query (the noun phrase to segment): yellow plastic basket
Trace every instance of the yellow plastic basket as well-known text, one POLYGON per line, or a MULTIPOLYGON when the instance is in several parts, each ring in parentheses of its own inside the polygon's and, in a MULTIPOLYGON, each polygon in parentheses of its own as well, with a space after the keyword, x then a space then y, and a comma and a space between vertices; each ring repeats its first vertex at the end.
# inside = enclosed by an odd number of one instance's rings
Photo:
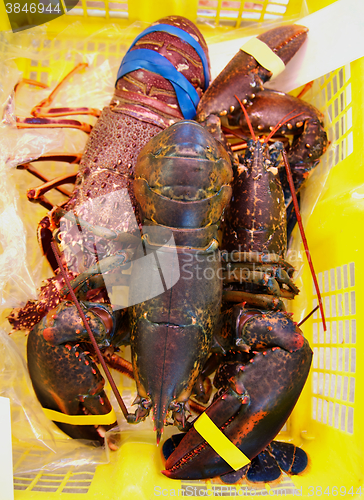
MULTIPOLYGON (((184 496, 199 498, 205 496, 281 496, 285 498, 331 496, 360 498, 364 473, 364 437, 361 423, 364 375, 359 356, 364 315, 360 313, 363 296, 359 286, 364 280, 364 263, 360 256, 361 228, 364 206, 364 184, 360 181, 362 168, 364 59, 360 59, 320 78, 305 97, 329 117, 330 149, 311 178, 302 195, 305 228, 324 301, 328 330, 324 333, 317 313, 303 324, 302 328, 314 351, 313 367, 302 396, 279 438, 303 447, 310 457, 309 471, 298 477, 284 476, 281 483, 254 488, 250 485, 223 486, 217 481, 171 481, 159 473, 164 468, 160 448, 155 447, 155 434, 148 427, 123 432, 120 451, 110 453, 110 463, 96 466, 86 464, 50 472, 46 470, 14 476, 15 499, 36 499, 89 500, 169 497, 184 496)), ((223 34, 231 38, 244 35, 240 29, 258 23, 298 17, 307 13, 303 5, 310 13, 332 3, 328 1, 271 0, 237 1, 205 0, 164 1, 136 0, 81 0, 72 11, 44 26, 43 43, 50 47, 57 43, 63 54, 72 46, 84 53, 98 51, 100 60, 119 60, 141 27, 133 21, 151 22, 165 15, 178 14, 197 22, 208 42, 223 34), (112 24, 129 29, 123 46, 116 46, 110 38, 103 38, 102 30, 112 24), (77 30, 71 33, 67 27, 77 21, 77 30), (98 31, 99 35, 90 42, 88 37, 98 31)), ((299 278, 301 293, 291 306, 298 321, 318 303, 308 266, 304 263, 299 278)), ((16 62, 25 76, 52 84, 59 77, 57 60, 33 61, 23 57, 16 62)), ((27 444, 14 440, 14 465, 38 453, 27 444)), ((19 200, 19 210, 27 211, 20 173, 14 176, 23 195, 19 200)), ((0 3, 1 29, 9 29, 3 7, 0 3)), ((44 210, 36 208, 32 211, 33 224, 44 215, 44 210)), ((292 248, 302 252, 299 236, 295 234, 292 248)), ((120 382, 122 390, 133 392, 133 388, 126 382, 120 382)), ((67 63, 71 69, 76 61, 68 59, 67 63)))

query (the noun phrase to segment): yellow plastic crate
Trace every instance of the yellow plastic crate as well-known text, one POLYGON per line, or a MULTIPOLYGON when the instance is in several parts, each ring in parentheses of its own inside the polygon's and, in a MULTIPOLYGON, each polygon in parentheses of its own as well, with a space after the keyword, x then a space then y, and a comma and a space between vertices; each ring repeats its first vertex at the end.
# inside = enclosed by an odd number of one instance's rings
MULTIPOLYGON (((303 447, 310 457, 310 468, 303 476, 286 477, 278 484, 254 488, 250 485, 223 486, 217 481, 183 481, 169 480, 159 473, 164 468, 160 449, 155 446, 155 437, 148 423, 130 429, 125 425, 120 450, 109 454, 109 463, 95 466, 93 462, 67 466, 51 471, 46 469, 14 474, 15 499, 99 500, 187 496, 195 499, 204 496, 246 496, 281 495, 285 498, 338 496, 350 498, 360 498, 364 472, 364 442, 361 424, 364 374, 360 359, 361 331, 364 319, 360 311, 363 298, 360 286, 364 277, 364 264, 360 257, 361 227, 364 193, 361 174, 362 164, 364 59, 360 59, 317 80, 305 98, 326 113, 331 146, 302 193, 303 216, 306 232, 323 296, 328 328, 324 334, 318 313, 305 322, 302 328, 314 351, 313 367, 301 398, 279 438, 303 447)), ((253 2, 212 0, 159 1, 141 0, 83 0, 69 13, 34 31, 44 48, 55 49, 48 60, 23 57, 16 61, 24 76, 53 84, 78 61, 76 55, 62 61, 62 67, 52 54, 60 53, 65 59, 69 49, 75 49, 84 54, 98 52, 97 64, 105 60, 119 62, 134 37, 148 23, 166 15, 179 14, 197 22, 208 43, 223 34, 227 37, 245 36, 242 29, 258 23, 297 18, 328 5, 331 1, 257 0, 253 2), (106 30, 113 25, 125 30, 123 44, 115 44, 106 30), (68 26, 78 21, 77 29, 70 30, 68 26)), ((13 178, 19 189, 18 211, 23 215, 28 232, 27 240, 30 247, 28 259, 30 267, 39 277, 45 273, 38 264, 39 256, 34 235, 35 224, 44 214, 44 210, 36 206, 29 207, 24 195, 26 187, 37 184, 23 173, 14 171, 13 178)), ((298 256, 295 263, 300 269, 298 282, 301 292, 291 306, 297 320, 301 319, 318 303, 308 268, 302 257, 303 253, 299 235, 295 232, 291 248, 291 257, 298 256)), ((28 461, 40 463, 49 461, 52 451, 38 447, 24 436, 21 440, 17 431, 22 429, 22 411, 18 401, 12 401, 13 423, 17 433, 13 440, 15 470, 28 461)), ((135 392, 130 382, 117 378, 123 394, 132 399, 135 392)), ((34 397, 23 379, 23 393, 30 408, 34 397)), ((0 2, 0 29, 9 29, 3 6, 0 2)), ((24 349, 25 339, 17 335, 16 342, 20 350, 24 349)), ((27 35, 13 34, 15 45, 19 36, 28 36, 31 43, 33 30, 28 30, 27 35)), ((62 441, 61 432, 55 432, 56 439, 62 441)), ((41 418, 34 407, 35 419, 41 418)), ((19 382, 10 378, 9 384, 19 382)), ((54 424, 46 423, 47 429, 54 424)))

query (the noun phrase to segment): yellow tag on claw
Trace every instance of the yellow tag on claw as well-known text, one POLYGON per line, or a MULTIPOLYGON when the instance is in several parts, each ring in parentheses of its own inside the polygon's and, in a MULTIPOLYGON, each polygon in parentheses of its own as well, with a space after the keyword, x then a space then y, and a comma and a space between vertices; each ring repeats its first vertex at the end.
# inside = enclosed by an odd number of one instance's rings
POLYGON ((251 38, 239 49, 255 58, 258 63, 267 70, 272 72, 272 78, 278 76, 285 68, 285 64, 275 52, 266 44, 257 38, 251 38))
POLYGON ((214 423, 206 413, 204 413, 195 421, 194 426, 196 430, 216 452, 236 471, 250 463, 251 461, 239 448, 232 443, 214 423))
POLYGON ((109 425, 117 421, 117 417, 113 408, 109 413, 101 415, 67 415, 61 412, 53 410, 43 408, 44 414, 51 420, 56 422, 69 424, 74 425, 109 425))

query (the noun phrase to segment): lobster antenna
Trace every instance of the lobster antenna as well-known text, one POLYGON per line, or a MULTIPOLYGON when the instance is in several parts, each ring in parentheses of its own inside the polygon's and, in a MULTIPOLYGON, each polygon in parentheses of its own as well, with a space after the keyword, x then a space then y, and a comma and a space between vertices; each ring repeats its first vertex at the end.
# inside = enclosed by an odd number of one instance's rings
POLYGON ((129 414, 128 411, 115 383, 98 346, 94 336, 88 323, 85 315, 73 290, 72 286, 58 254, 57 248, 54 242, 52 240, 51 245, 52 249, 60 269, 62 275, 66 283, 73 301, 80 315, 86 329, 88 333, 98 358, 104 370, 112 389, 126 420, 129 414))
POLYGON ((289 117, 290 114, 294 112, 294 110, 288 113, 278 122, 270 133, 266 137, 264 141, 265 142, 267 143, 278 130, 278 129, 286 123, 287 123, 294 118, 295 118, 305 113, 303 112, 301 112, 295 115, 289 117))
POLYGON ((297 325, 299 327, 315 313, 319 307, 319 305, 317 305, 313 310, 300 321, 297 325))
POLYGON ((251 134, 254 141, 257 141, 252 125, 247 112, 243 104, 236 94, 235 97, 239 103, 244 113, 249 129, 251 134))
POLYGON ((300 99, 311 89, 314 83, 314 81, 309 81, 311 82, 306 83, 303 88, 296 97, 300 99))
POLYGON ((296 194, 293 181, 292 175, 290 167, 285 149, 283 149, 282 152, 283 159, 292 196, 292 199, 301 236, 304 246, 308 262, 318 298, 319 305, 323 326, 324 331, 326 331, 326 324, 321 295, 316 276, 308 247, 307 241, 304 230, 301 217, 296 194))

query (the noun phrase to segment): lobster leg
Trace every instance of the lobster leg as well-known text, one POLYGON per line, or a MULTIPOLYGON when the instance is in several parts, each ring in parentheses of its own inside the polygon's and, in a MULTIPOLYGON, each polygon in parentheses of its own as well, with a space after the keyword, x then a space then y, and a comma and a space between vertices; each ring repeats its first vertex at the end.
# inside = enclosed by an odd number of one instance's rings
MULTIPOLYGON (((61 88, 76 72, 87 67, 88 63, 80 63, 63 78, 49 95, 31 110, 32 117, 24 118, 16 118, 17 128, 46 128, 50 127, 57 128, 74 128, 79 129, 87 133, 91 133, 92 126, 87 123, 80 122, 76 120, 63 119, 57 120, 51 117, 75 115, 90 115, 100 117, 101 111, 97 109, 83 107, 81 108, 50 108, 51 104, 61 88)), ((15 96, 23 85, 26 84, 47 88, 47 85, 32 80, 24 79, 15 86, 14 90, 15 96)))
POLYGON ((215 372, 221 362, 222 354, 217 352, 213 352, 209 357, 206 362, 203 369, 199 375, 194 386, 193 391, 193 395, 196 400, 204 404, 207 404, 210 398, 212 390, 212 385, 209 376, 214 372, 215 372))
POLYGON ((78 120, 68 119, 61 119, 57 120, 50 118, 34 117, 28 118, 24 118, 16 117, 17 128, 21 129, 30 128, 69 128, 81 130, 89 135, 93 127, 89 124, 78 120))
POLYGON ((37 117, 61 116, 72 115, 90 115, 98 117, 100 116, 101 112, 100 110, 92 108, 51 108, 50 106, 53 101, 55 97, 58 93, 62 86, 77 72, 88 67, 88 63, 79 63, 58 83, 54 90, 50 93, 48 97, 42 101, 31 110, 32 116, 37 117))
MULTIPOLYGON (((71 174, 52 180, 46 176, 32 164, 33 162, 54 161, 59 161, 71 164, 79 164, 82 155, 79 153, 46 153, 30 163, 26 163, 17 166, 17 169, 26 171, 43 182, 44 184, 37 188, 32 188, 27 191, 27 196, 29 201, 35 201, 39 203, 48 210, 52 210, 54 206, 49 200, 44 197, 44 192, 54 189, 63 195, 67 197, 66 204, 72 193, 61 185, 71 183, 75 184, 76 174, 71 174)), ((52 223, 49 214, 39 222, 37 232, 38 241, 42 251, 49 263, 53 271, 56 271, 58 267, 50 247, 50 243, 53 237, 51 227, 52 223)))
MULTIPOLYGON (((77 173, 67 174, 51 180, 47 182, 36 188, 32 188, 27 191, 27 197, 29 201, 41 204, 43 206, 48 210, 52 210, 55 206, 44 197, 44 194, 52 189, 58 188, 64 184, 74 184, 76 179, 77 173)), ((62 194, 71 195, 71 193, 63 190, 62 194)))
MULTIPOLYGON (((33 162, 52 161, 59 161, 65 162, 71 164, 78 164, 81 159, 81 154, 73 153, 69 154, 65 153, 46 153, 40 157, 36 159, 32 160, 32 163, 25 163, 17 166, 17 169, 21 170, 25 170, 43 182, 48 183, 51 179, 42 174, 39 170, 32 165, 33 162)), ((55 186, 55 189, 64 195, 70 197, 71 193, 63 189, 58 186, 55 186)))
MULTIPOLYGON (((251 460, 264 450, 278 433, 290 414, 302 390, 309 371, 312 354, 310 347, 293 321, 283 313, 276 313, 275 321, 271 312, 269 318, 259 313, 245 320, 241 334, 243 341, 253 351, 265 349, 257 353, 247 362, 243 360, 231 361, 221 366, 215 377, 215 385, 220 388, 219 396, 206 411, 208 415, 221 431, 251 460)), ((221 458, 193 427, 185 436, 178 447, 167 460, 164 474, 170 478, 189 479, 207 478, 232 472, 232 468, 221 458)))

